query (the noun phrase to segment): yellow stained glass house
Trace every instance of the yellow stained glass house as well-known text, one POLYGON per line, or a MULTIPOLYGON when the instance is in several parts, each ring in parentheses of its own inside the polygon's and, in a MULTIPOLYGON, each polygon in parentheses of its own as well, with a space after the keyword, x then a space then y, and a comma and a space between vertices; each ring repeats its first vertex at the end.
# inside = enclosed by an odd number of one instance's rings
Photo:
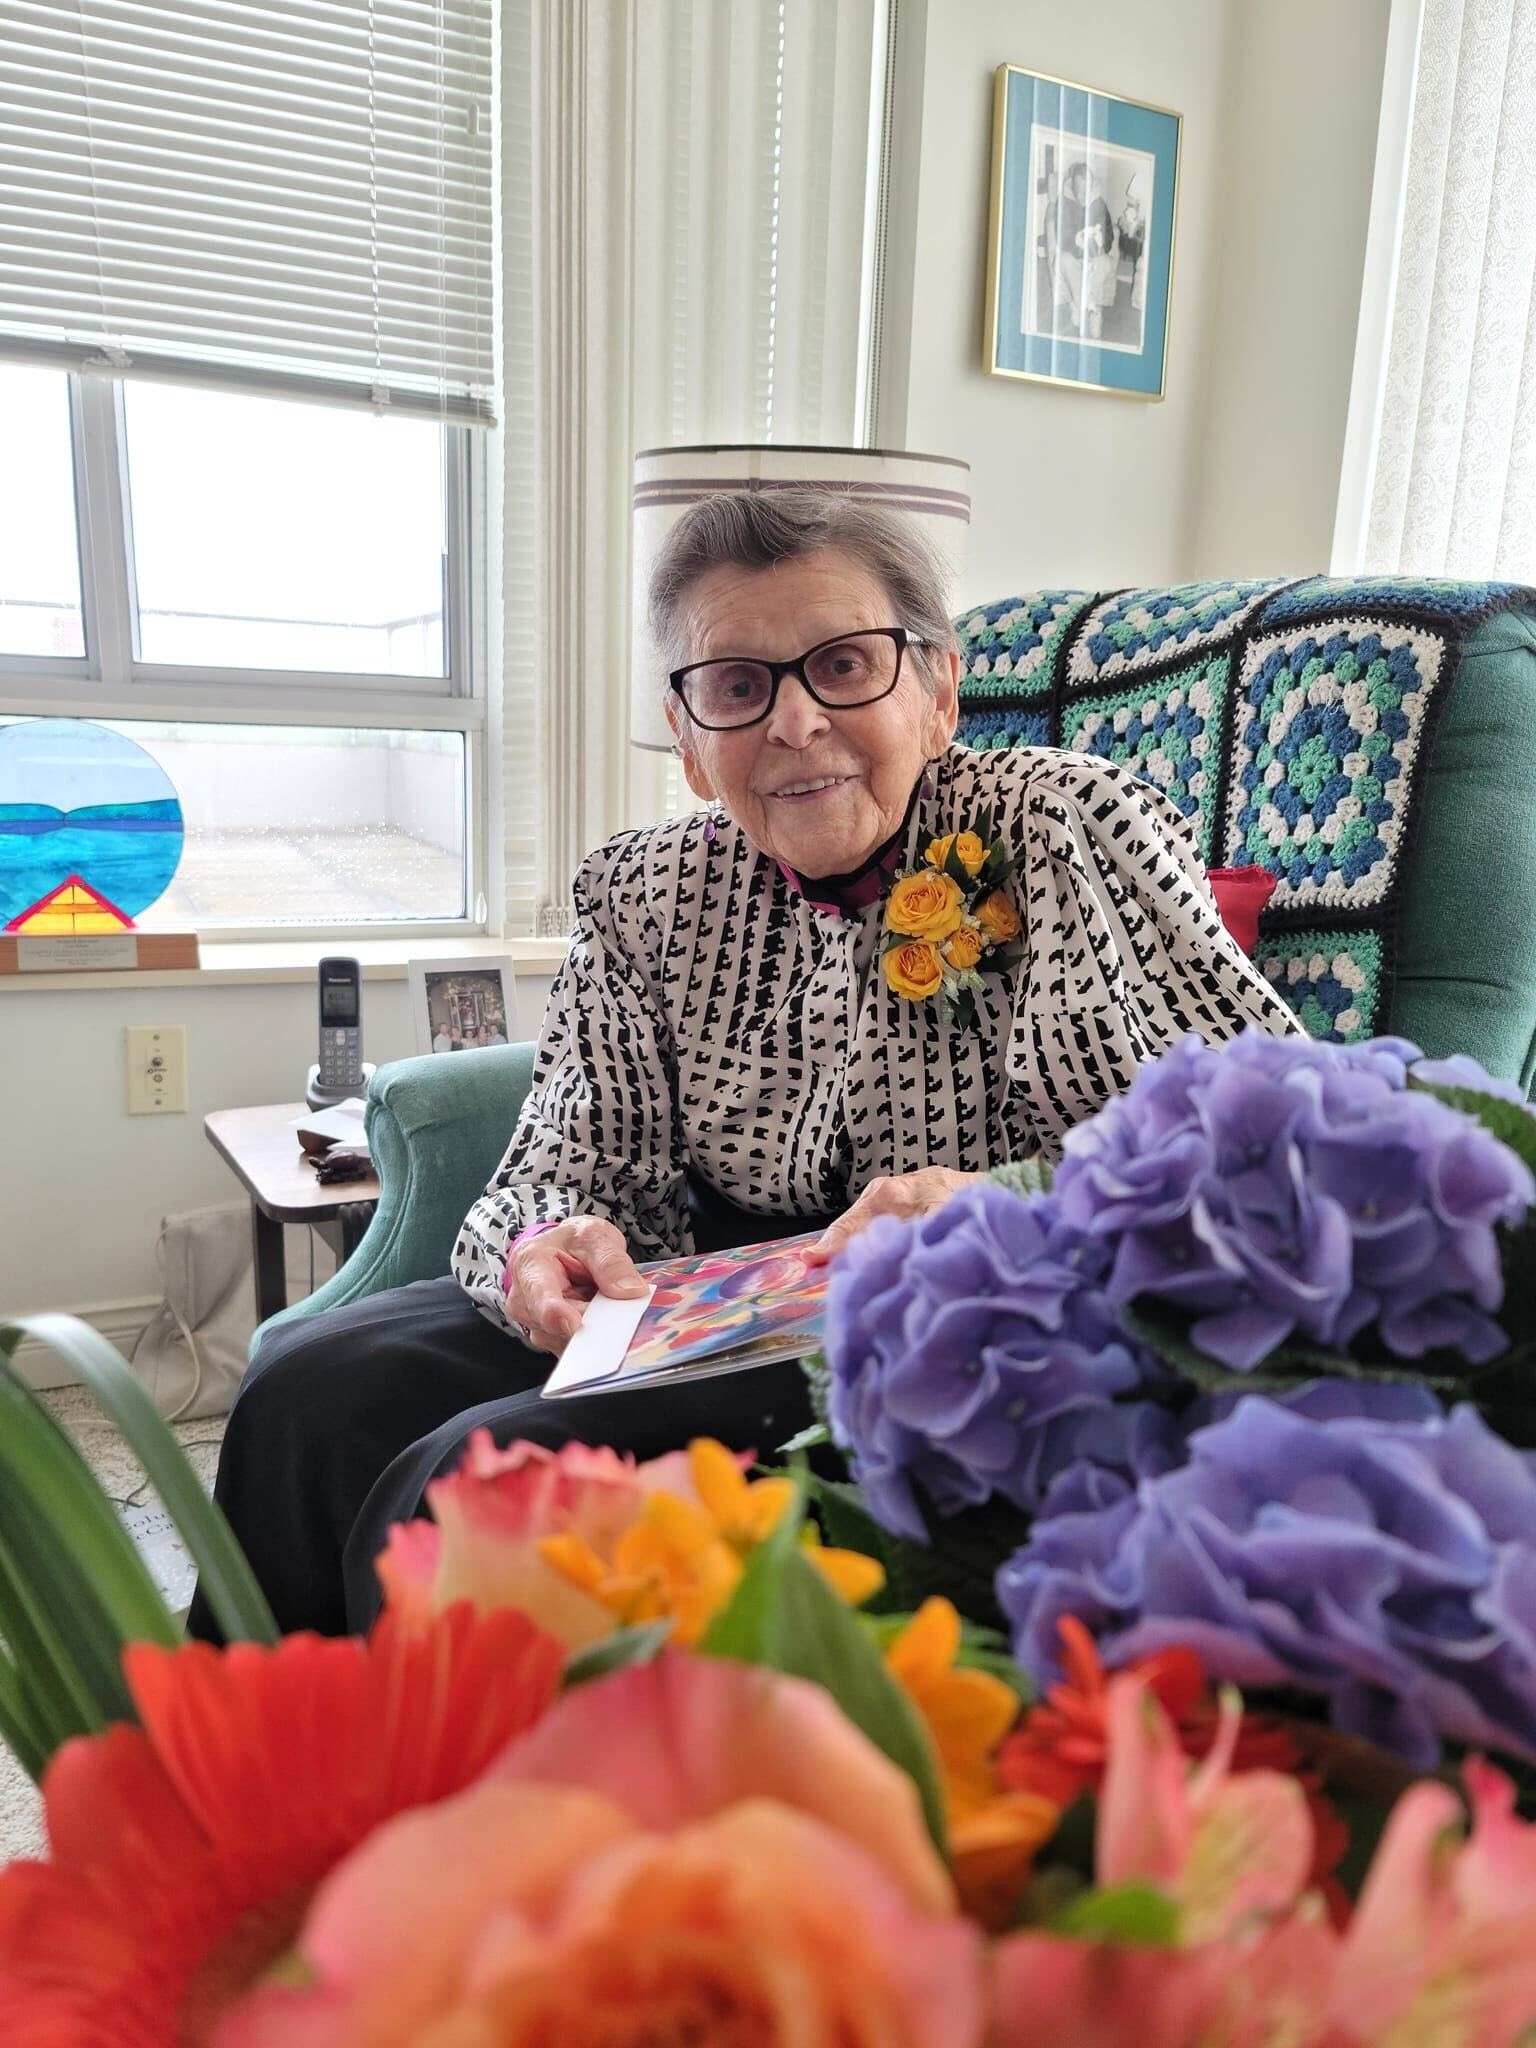
POLYGON ((78 876, 70 876, 6 925, 6 932, 31 936, 121 932, 133 929, 132 920, 78 876))

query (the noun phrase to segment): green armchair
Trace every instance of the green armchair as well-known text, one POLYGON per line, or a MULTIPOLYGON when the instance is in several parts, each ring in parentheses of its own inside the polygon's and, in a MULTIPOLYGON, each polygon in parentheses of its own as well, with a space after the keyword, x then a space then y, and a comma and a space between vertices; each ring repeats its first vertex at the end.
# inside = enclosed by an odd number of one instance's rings
POLYGON ((382 1190, 378 1205, 360 1243, 345 1264, 315 1292, 269 1319, 253 1337, 251 1349, 266 1329, 417 1280, 444 1275, 461 1222, 501 1161, 532 1077, 534 1045, 516 1044, 440 1056, 424 1055, 383 1066, 372 1078, 366 1106, 366 1132, 382 1190))
MULTIPOLYGON (((1403 1034, 1436 1055, 1465 1051, 1530 1093, 1536 1072, 1536 926, 1525 884, 1536 871, 1536 611, 1517 605, 1484 618, 1468 635, 1420 773, 1415 824, 1405 846, 1395 976, 1375 1029, 1403 1034)), ((460 1222, 500 1161, 532 1077, 533 1047, 520 1045, 402 1061, 379 1070, 370 1089, 366 1128, 384 1192, 358 1249, 331 1281, 272 1321, 316 1313, 390 1287, 445 1273, 460 1222)), ((1041 693, 1027 665, 1040 648, 1043 669, 1051 668, 1051 620, 1070 616, 1077 593, 1049 592, 986 609, 960 622, 968 670, 962 693, 962 738, 982 747, 1040 740, 1078 743, 1063 725, 1063 689, 1041 693), (1007 646, 1007 686, 1001 662, 986 652, 1007 646), (1053 723, 1040 708, 1048 695, 1053 723)), ((1078 707, 1091 714, 1113 701, 1100 695, 1078 707)), ((1165 595, 1190 609, 1187 590, 1165 595)), ((1140 766, 1133 747, 1118 754, 1140 766)), ((1149 685, 1125 693, 1144 700, 1149 685)))

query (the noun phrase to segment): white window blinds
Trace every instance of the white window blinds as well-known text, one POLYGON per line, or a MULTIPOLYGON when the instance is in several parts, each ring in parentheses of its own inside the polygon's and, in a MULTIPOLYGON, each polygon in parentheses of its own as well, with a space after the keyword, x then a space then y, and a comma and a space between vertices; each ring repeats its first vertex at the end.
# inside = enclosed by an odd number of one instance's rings
POLYGON ((3 0, 0 25, 0 355, 349 398, 459 418, 488 418, 493 377, 492 0, 3 0))

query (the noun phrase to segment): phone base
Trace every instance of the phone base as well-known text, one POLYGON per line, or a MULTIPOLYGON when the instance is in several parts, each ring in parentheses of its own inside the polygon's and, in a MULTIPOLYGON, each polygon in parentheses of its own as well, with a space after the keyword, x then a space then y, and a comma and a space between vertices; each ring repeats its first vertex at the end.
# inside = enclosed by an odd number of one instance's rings
POLYGON ((375 1063, 363 1062, 361 1066, 361 1082, 354 1088, 333 1088, 320 1083, 318 1062, 309 1067, 305 1094, 306 1105, 311 1111, 330 1107, 356 1096, 365 1096, 376 1069, 375 1063))

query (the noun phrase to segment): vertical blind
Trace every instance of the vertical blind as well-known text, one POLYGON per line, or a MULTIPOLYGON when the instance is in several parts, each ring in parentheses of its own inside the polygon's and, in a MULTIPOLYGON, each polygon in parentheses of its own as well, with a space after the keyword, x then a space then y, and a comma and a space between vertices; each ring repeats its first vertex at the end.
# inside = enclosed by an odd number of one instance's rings
POLYGON ((849 445, 858 439, 859 362, 876 0, 672 0, 636 10, 634 162, 635 277, 634 426, 636 447, 721 441, 774 441, 849 445))
POLYGON ((1424 0, 1397 265, 1371 484, 1364 566, 1374 572, 1536 580, 1536 190, 1536 0, 1424 0))
POLYGON ((464 418, 488 418, 493 381, 492 0, 2 0, 0 36, 0 356, 277 388, 464 418))

